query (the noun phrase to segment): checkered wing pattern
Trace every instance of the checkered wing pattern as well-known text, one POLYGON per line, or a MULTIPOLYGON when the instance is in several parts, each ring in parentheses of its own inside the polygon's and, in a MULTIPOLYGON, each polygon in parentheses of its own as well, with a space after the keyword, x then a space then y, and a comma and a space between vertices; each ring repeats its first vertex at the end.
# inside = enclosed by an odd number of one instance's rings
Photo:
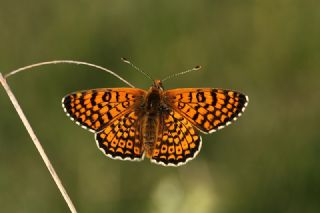
POLYGON ((159 130, 158 139, 155 144, 151 160, 152 162, 166 166, 178 166, 184 164, 195 157, 200 150, 201 146, 201 137, 197 133, 190 122, 185 118, 175 111, 171 111, 163 116, 161 122, 162 124, 159 130))
POLYGON ((101 131, 95 135, 96 141, 98 146, 108 157, 116 159, 127 160, 142 160, 144 155, 143 154, 143 147, 140 130, 141 126, 138 117, 134 111, 133 111, 124 115, 117 119, 111 124, 101 131))
POLYGON ((68 116, 78 124, 82 126, 83 128, 88 129, 93 132, 98 132, 126 113, 134 108, 135 104, 139 104, 139 103, 144 97, 146 92, 140 89, 126 88, 115 88, 109 89, 96 89, 76 92, 68 95, 63 98, 62 103, 64 109, 68 116))
POLYGON ((210 133, 222 128, 227 125, 231 124, 231 121, 236 120, 242 113, 247 105, 248 101, 248 97, 243 94, 242 93, 230 90, 205 88, 201 89, 193 88, 187 88, 183 89, 177 89, 169 90, 164 93, 164 99, 168 105, 177 111, 195 126, 200 130, 205 133, 210 133))

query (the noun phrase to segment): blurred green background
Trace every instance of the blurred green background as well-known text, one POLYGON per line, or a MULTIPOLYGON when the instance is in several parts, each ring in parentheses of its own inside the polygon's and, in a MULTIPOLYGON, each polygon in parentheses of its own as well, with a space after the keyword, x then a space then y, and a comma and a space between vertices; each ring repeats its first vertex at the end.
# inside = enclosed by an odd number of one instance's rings
MULTIPOLYGON (((80 128, 68 119, 61 108, 61 98, 69 92, 92 88, 126 86, 112 76, 85 66, 67 65, 44 66, 10 77, 8 81, 52 162, 71 196, 79 212, 137 212, 166 213, 177 212, 218 213, 279 212, 283 213, 320 212, 320 133, 319 129, 320 109, 320 1, 313 0, 227 1, 206 0, 190 1, 146 1, 111 0, 49 1, 32 0, 28 1, 0 0, 0 71, 5 74, 14 69, 37 62, 59 59, 72 59, 98 64, 114 71, 140 88, 149 88, 151 81, 119 60, 125 56, 156 79, 200 65, 203 70, 167 81, 164 88, 189 87, 217 87, 235 89, 245 93, 251 98, 246 112, 235 124, 212 135, 203 135, 203 145, 199 156, 184 166, 177 168, 167 168, 153 164, 147 160, 137 163, 119 161, 106 158, 96 147, 93 134, 80 128)), ((69 212, 67 207, 3 89, 0 89, 0 212, 69 212)))

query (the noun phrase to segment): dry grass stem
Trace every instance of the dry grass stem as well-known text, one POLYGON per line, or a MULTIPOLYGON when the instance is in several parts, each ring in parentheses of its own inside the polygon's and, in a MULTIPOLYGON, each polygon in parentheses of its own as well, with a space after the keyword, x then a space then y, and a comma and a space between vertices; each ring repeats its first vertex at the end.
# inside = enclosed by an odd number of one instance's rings
POLYGON ((7 78, 15 74, 32 68, 41 66, 45 65, 62 64, 68 64, 85 65, 91 67, 93 67, 106 72, 114 76, 129 86, 133 88, 135 87, 130 83, 121 77, 117 74, 112 71, 100 66, 93 64, 85 62, 69 60, 55 60, 53 61, 42 62, 26 66, 13 71, 5 75, 5 78, 7 78))
POLYGON ((13 93, 2 74, 0 72, 0 80, 12 103, 29 134, 32 140, 43 160, 50 173, 61 193, 69 208, 72 213, 76 213, 77 212, 73 204, 64 187, 60 179, 54 169, 42 146, 39 140, 33 130, 31 126, 21 108, 18 102, 13 93))

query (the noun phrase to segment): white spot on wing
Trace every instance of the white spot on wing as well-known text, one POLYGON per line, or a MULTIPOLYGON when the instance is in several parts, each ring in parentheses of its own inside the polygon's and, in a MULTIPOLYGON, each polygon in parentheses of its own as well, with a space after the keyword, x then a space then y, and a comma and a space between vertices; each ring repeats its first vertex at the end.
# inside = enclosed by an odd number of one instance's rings
POLYGON ((223 125, 221 126, 219 126, 218 129, 219 130, 224 128, 226 126, 223 125))
POLYGON ((213 129, 208 132, 209 134, 217 131, 216 129, 213 129))

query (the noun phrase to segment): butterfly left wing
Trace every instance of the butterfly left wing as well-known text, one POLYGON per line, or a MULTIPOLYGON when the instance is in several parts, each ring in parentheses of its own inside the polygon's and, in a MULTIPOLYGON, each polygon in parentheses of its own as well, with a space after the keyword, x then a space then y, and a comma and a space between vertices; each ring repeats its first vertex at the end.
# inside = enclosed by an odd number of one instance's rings
POLYGON ((151 162, 162 165, 167 166, 178 166, 182 165, 186 163, 197 155, 200 150, 201 146, 201 138, 188 120, 175 111, 171 110, 171 111, 163 113, 160 122, 161 124, 159 129, 158 138, 154 146, 151 158, 151 162))
POLYGON ((168 90, 164 92, 164 100, 168 106, 172 108, 182 115, 198 129, 205 133, 211 133, 228 125, 239 117, 245 109, 248 103, 248 97, 240 92, 229 90, 205 88, 185 88, 183 89, 176 89, 168 90))
POLYGON ((135 111, 131 111, 116 119, 113 123, 109 125, 104 129, 95 135, 96 141, 98 146, 105 155, 109 157, 114 159, 129 160, 133 161, 138 160, 143 160, 144 154, 143 146, 140 132, 141 124, 137 115, 135 111))
POLYGON ((89 130, 93 132, 98 132, 110 124, 115 120, 134 108, 135 106, 140 104, 144 97, 146 92, 144 90, 133 88, 104 88, 100 89, 95 89, 83 91, 72 93, 64 97, 62 101, 62 105, 65 111, 69 117, 84 128, 89 130))

